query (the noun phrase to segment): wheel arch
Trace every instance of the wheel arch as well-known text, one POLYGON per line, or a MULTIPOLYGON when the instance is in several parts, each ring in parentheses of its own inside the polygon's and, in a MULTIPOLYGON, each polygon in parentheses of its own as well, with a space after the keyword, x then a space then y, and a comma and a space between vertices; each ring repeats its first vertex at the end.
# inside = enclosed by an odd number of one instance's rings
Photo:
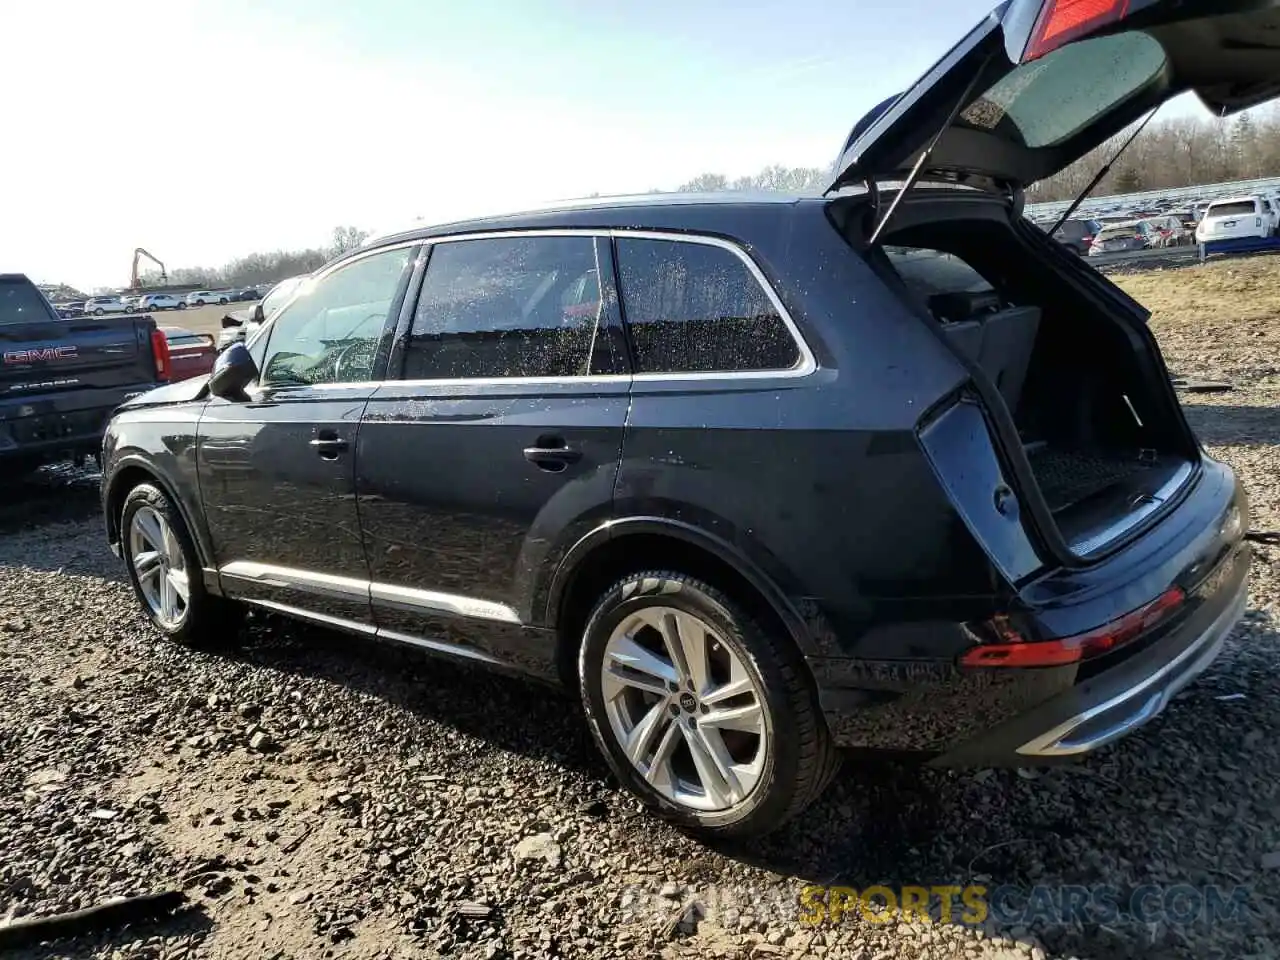
POLYGON ((603 592, 628 573, 664 568, 693 576, 721 589, 745 606, 754 618, 790 637, 801 656, 815 652, 806 623, 784 592, 759 566, 728 542, 697 527, 666 517, 641 517, 607 522, 584 536, 563 557, 550 584, 541 622, 555 631, 560 675, 571 687, 576 684, 576 660, 582 632, 593 605, 603 592))
POLYGON ((201 567, 207 570, 213 567, 212 550, 203 527, 195 523, 190 511, 174 487, 153 464, 140 456, 128 456, 118 461, 104 490, 103 499, 108 542, 113 545, 121 542, 120 519, 124 501, 130 491, 142 483, 151 483, 163 491, 178 511, 196 547, 201 567))

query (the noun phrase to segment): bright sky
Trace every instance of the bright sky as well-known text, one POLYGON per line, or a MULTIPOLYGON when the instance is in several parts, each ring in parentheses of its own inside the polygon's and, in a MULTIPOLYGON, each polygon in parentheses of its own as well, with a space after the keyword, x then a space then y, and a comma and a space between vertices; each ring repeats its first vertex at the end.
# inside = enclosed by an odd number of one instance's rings
POLYGON ((378 228, 519 208, 553 199, 674 187, 702 172, 748 175, 771 163, 814 166, 830 164, 853 122, 872 105, 908 85, 995 4, 995 0, 730 0, 480 0, 66 0, 38 3, 12 1, 4 12, 5 53, 0 60, 6 142, 0 153, 0 269, 88 287, 126 284, 133 247, 144 246, 171 267, 220 264, 249 251, 321 245, 339 223, 378 228))

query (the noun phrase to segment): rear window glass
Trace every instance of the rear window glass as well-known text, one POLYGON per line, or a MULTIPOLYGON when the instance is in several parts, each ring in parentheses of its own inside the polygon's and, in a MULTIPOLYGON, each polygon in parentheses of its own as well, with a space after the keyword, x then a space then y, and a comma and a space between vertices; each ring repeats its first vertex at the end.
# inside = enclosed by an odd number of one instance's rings
POLYGON ((1146 34, 1132 32, 1072 44, 1013 70, 962 112, 961 119, 965 125, 990 132, 1029 148, 1051 147, 1066 141, 1146 87, 1159 76, 1166 63, 1165 52, 1158 42, 1146 34))
POLYGON ((1122 227, 1109 227, 1104 229, 1097 237, 1098 240, 1103 241, 1114 239, 1133 237, 1139 234, 1139 228, 1136 226, 1124 226, 1122 227))
POLYGON ((23 281, 0 281, 0 325, 43 321, 51 319, 50 312, 36 287, 31 283, 23 281))
POLYGON ((903 282, 914 292, 925 299, 940 294, 969 293, 985 293, 992 290, 991 284, 963 260, 951 254, 931 249, 895 246, 887 246, 884 251, 903 282))
POLYGON ((773 302, 744 262, 731 251, 709 244, 661 239, 620 238, 617 242, 619 274, 624 311, 634 347, 636 373, 724 372, 786 370, 800 363, 801 352, 773 302))
POLYGON ((1206 216, 1216 217, 1231 216, 1247 216, 1256 214, 1256 206, 1254 201, 1237 201, 1211 205, 1206 212, 1206 216))

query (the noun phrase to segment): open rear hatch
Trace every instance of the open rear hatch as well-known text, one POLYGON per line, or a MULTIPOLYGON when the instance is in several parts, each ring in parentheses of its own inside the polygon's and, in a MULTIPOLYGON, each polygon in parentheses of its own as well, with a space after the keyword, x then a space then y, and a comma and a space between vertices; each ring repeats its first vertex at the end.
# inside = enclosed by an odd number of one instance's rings
POLYGON ((907 174, 932 146, 922 170, 932 176, 1002 190, 1019 189, 1059 171, 1164 102, 1192 90, 1214 114, 1226 115, 1264 103, 1280 93, 1280 4, 1261 0, 1011 0, 993 11, 908 91, 878 106, 855 126, 836 165, 832 189, 907 174))
MULTIPOLYGON (((852 131, 836 164, 831 191, 865 182, 872 192, 869 222, 861 234, 866 257, 898 278, 905 301, 930 321, 971 370, 992 433, 1024 511, 1053 554, 1066 564, 1088 563, 1123 545, 1174 504, 1198 473, 1198 447, 1181 411, 1144 313, 1119 291, 1016 216, 999 220, 913 212, 893 218, 917 179, 955 183, 1006 198, 1017 215, 1025 187, 1064 168, 1173 97, 1192 91, 1217 115, 1254 107, 1280 94, 1280 2, 1177 0, 1009 0, 980 23, 912 88, 873 109, 852 131), (974 273, 958 287, 914 287, 910 273, 945 277, 949 259, 974 273), (879 183, 901 183, 887 212, 879 207, 879 183)), ((953 497, 961 493, 955 479, 973 463, 940 464, 953 497)), ((1015 579, 1032 571, 1021 561, 1006 571, 1015 579)), ((918 195, 906 207, 928 206, 918 195)), ((991 490, 980 496, 990 511, 991 490)))

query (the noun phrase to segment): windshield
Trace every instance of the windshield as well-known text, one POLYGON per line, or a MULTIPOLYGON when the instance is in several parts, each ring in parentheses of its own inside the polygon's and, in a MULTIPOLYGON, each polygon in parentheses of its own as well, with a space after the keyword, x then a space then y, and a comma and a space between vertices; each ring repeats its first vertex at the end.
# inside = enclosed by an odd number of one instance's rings
POLYGON ((1211 205, 1206 212, 1206 217, 1243 216, 1250 216, 1256 214, 1256 206, 1255 201, 1249 200, 1228 202, 1211 205))
POLYGON ((1133 32, 1076 43, 1014 69, 963 111, 960 125, 991 132, 1031 149, 1060 145, 1155 81, 1167 65, 1163 47, 1147 34, 1133 32))

